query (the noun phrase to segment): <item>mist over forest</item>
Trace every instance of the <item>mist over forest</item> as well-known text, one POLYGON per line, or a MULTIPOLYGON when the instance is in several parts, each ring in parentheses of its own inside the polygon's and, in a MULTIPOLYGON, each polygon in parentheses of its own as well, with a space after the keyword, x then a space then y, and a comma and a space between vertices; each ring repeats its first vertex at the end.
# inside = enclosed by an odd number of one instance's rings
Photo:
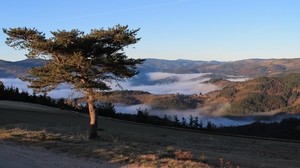
MULTIPOLYGON (((220 91, 225 85, 207 81, 218 79, 223 79, 227 81, 236 83, 246 81, 260 77, 291 73, 295 73, 299 71, 299 66, 300 59, 253 59, 230 62, 205 61, 171 60, 147 59, 143 65, 139 67, 140 73, 129 80, 109 83, 113 91, 128 91, 133 90, 146 92, 155 95, 204 95, 209 94, 215 91, 220 91)), ((236 118, 228 117, 224 117, 224 113, 219 112, 231 106, 228 102, 224 103, 221 101, 216 104, 211 104, 212 108, 217 107, 209 114, 206 109, 202 107, 181 110, 175 109, 160 109, 154 108, 150 105, 141 103, 129 104, 114 103, 117 112, 124 113, 136 114, 138 108, 147 109, 150 115, 155 115, 161 117, 166 115, 170 118, 177 114, 178 118, 185 117, 187 120, 190 116, 197 117, 204 122, 211 121, 218 125, 242 125, 251 123, 255 121, 280 121, 282 118, 291 117, 291 115, 278 115, 274 116, 274 113, 263 112, 263 117, 244 116, 236 118)), ((24 76, 28 68, 44 65, 45 61, 41 60, 25 60, 17 62, 0 61, 2 66, 0 68, 0 79, 6 87, 16 87, 21 91, 25 91, 33 95, 33 91, 27 87, 29 83, 24 82, 17 78, 19 76, 24 76)), ((46 94, 54 99, 58 99, 62 98, 69 99, 78 98, 84 95, 73 90, 71 86, 66 84, 60 84, 56 89, 46 94)), ((231 94, 232 89, 229 88, 222 93, 225 94, 231 94)), ((254 97, 250 97, 251 102, 254 97)))
MULTIPOLYGON (((211 78, 205 77, 206 73, 184 74, 179 74, 160 72, 153 72, 151 73, 142 74, 143 78, 142 79, 138 76, 126 81, 114 82, 110 83, 112 90, 135 90, 148 92, 154 94, 183 94, 187 95, 203 93, 204 94, 221 88, 218 86, 204 82, 211 78)), ((74 98, 81 95, 72 90, 70 85, 65 84, 61 84, 54 90, 48 93, 51 98, 58 99, 62 97, 65 98, 74 98)), ((7 88, 8 87, 12 86, 17 88, 21 91, 25 91, 31 93, 33 93, 32 89, 28 88, 29 83, 21 80, 17 78, 0 78, 0 82, 1 80, 7 88)))
MULTIPOLYGON (((181 74, 161 72, 149 72, 140 74, 130 80, 111 83, 110 85, 113 90, 131 90, 144 91, 153 94, 181 94, 185 95, 204 94, 221 89, 221 87, 210 83, 205 82, 211 79, 208 75, 208 73, 201 73, 181 74)), ((218 126, 229 126, 244 125, 252 123, 256 121, 263 121, 267 122, 274 121, 280 121, 288 116, 277 116, 272 119, 268 118, 261 119, 249 116, 250 117, 236 118, 231 118, 215 115, 208 115, 205 110, 200 108, 187 110, 163 110, 154 108, 149 105, 143 104, 128 105, 117 103, 113 105, 118 113, 137 114, 137 109, 147 110, 149 114, 161 117, 167 116, 171 121, 175 115, 180 119, 185 118, 187 121, 190 116, 199 118, 205 125, 207 122, 211 122, 218 126)), ((48 93, 47 95, 54 99, 61 99, 59 98, 72 99, 82 97, 82 94, 72 89, 71 85, 64 84, 60 84, 56 89, 48 93)), ((6 87, 12 87, 17 88, 21 91, 28 92, 29 94, 33 94, 33 90, 28 87, 29 83, 16 78, 0 78, 0 79, 6 87)), ((248 78, 244 77, 228 76, 228 80, 238 82, 248 80, 248 78)))

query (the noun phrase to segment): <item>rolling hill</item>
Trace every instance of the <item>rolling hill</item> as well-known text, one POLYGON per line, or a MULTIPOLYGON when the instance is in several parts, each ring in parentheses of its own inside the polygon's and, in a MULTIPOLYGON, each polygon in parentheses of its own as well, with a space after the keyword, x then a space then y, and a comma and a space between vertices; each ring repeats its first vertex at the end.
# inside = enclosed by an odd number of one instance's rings
MULTIPOLYGON (((114 94, 114 96, 110 96, 111 101, 116 103, 135 104, 147 104, 160 109, 189 109, 202 108, 207 113, 216 113, 219 115, 250 115, 264 113, 264 114, 271 113, 275 114, 280 112, 295 113, 300 113, 300 74, 292 72, 300 72, 300 59, 251 59, 232 62, 202 61, 178 60, 170 61, 172 60, 147 59, 145 63, 139 67, 140 72, 139 76, 132 81, 138 83, 142 81, 154 84, 153 81, 148 81, 147 77, 147 73, 152 72, 187 73, 193 73, 200 72, 211 73, 211 75, 224 77, 224 79, 228 78, 232 75, 255 77, 254 79, 243 82, 232 83, 225 80, 215 79, 208 81, 223 88, 222 90, 215 91, 204 97, 199 97, 176 95, 155 96, 147 93, 139 94, 135 93, 131 95, 125 92, 114 94), (126 93, 126 103, 125 101, 123 93, 126 93), (175 104, 180 105, 177 107, 171 107, 175 104)), ((43 60, 25 60, 17 62, 0 61, 0 77, 4 78, 11 77, 17 77, 25 75, 27 70, 31 67, 41 66, 46 62, 43 60)), ((168 81, 163 81, 171 84, 175 78, 168 78, 168 81)))
MULTIPOLYGON (((211 73, 215 75, 228 76, 226 75, 245 76, 250 77, 271 76, 290 73, 293 72, 300 72, 300 67, 298 66, 300 63, 300 57, 295 59, 252 59, 229 62, 207 61, 178 60, 149 59, 146 59, 145 63, 139 67, 140 75, 142 76, 148 72, 163 72, 183 74, 188 73, 211 73)), ((18 77, 26 74, 27 70, 31 67, 42 66, 46 62, 43 60, 35 59, 33 60, 25 60, 14 62, 0 60, 0 78, 11 77, 18 77)))
POLYGON ((42 66, 45 62, 45 61, 40 59, 36 59, 32 60, 27 59, 25 60, 13 62, 8 61, 0 60, 0 78, 14 78, 23 76, 27 74, 28 69, 29 69, 32 67, 42 66))

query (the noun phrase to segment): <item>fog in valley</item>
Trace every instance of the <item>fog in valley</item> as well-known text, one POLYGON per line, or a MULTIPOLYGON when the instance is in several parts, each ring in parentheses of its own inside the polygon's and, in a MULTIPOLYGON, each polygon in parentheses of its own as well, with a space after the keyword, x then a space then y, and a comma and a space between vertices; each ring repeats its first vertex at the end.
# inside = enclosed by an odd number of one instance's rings
MULTIPOLYGON (((126 81, 121 81, 117 84, 116 82, 108 83, 111 86, 112 90, 136 90, 149 92, 153 94, 186 94, 186 95, 203 93, 204 94, 214 90, 221 89, 219 87, 211 84, 203 83, 205 81, 209 80, 210 78, 205 77, 206 73, 188 74, 177 74, 158 72, 151 73, 146 73, 142 79, 136 79, 140 76, 126 81)), ((48 96, 55 99, 64 98, 74 98, 82 96, 74 90, 72 90, 70 85, 65 84, 61 84, 54 90, 48 93, 48 96)), ((6 87, 14 87, 19 88, 20 91, 26 91, 31 94, 33 93, 32 89, 28 88, 29 83, 23 81, 17 78, 0 78, 0 81, 2 81, 6 87)))
MULTIPOLYGON (((178 74, 159 72, 148 73, 142 74, 142 79, 139 75, 136 77, 127 81, 121 81, 118 83, 110 83, 112 90, 137 90, 149 92, 153 94, 186 94, 186 95, 203 93, 204 94, 221 88, 215 85, 208 83, 203 83, 209 79, 205 73, 185 74, 178 74)), ((204 109, 194 109, 182 111, 178 110, 161 110, 153 109, 151 106, 142 104, 136 105, 131 105, 115 104, 115 108, 118 113, 125 113, 136 114, 138 109, 147 110, 149 114, 161 117, 167 116, 169 119, 173 119, 176 114, 180 120, 184 117, 188 123, 190 116, 198 117, 205 127, 208 120, 218 126, 232 126, 249 124, 259 120, 260 121, 268 122, 273 121, 279 121, 289 116, 284 115, 280 115, 272 117, 263 117, 259 118, 255 117, 250 117, 228 118, 216 115, 208 115, 204 109)), ((66 84, 61 84, 54 90, 48 93, 48 96, 54 99, 65 98, 74 98, 81 97, 82 94, 73 90, 71 86, 66 84)), ((25 91, 33 95, 33 90, 28 88, 29 83, 23 81, 17 78, 0 78, 6 87, 13 87, 17 88, 21 91, 25 91)), ((240 77, 228 76, 228 80, 233 81, 241 81, 248 80, 248 78, 240 77)))
MULTIPOLYGON (((144 78, 137 81, 138 75, 137 77, 125 82, 119 82, 123 89, 130 90, 138 90, 145 91, 149 92, 153 94, 183 94, 187 95, 203 93, 204 94, 221 88, 211 84, 206 84, 202 82, 204 82, 210 79, 210 78, 205 77, 206 73, 186 74, 179 74, 159 72, 153 72, 151 73, 146 73, 144 78)), ((121 88, 112 85, 114 90, 120 90, 121 88)))

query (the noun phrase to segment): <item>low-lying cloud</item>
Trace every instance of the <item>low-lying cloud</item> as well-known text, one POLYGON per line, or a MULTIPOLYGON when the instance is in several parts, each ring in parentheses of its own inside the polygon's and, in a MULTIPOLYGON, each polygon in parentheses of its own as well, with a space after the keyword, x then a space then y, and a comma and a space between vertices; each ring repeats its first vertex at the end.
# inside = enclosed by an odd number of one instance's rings
MULTIPOLYGON (((188 95, 195 94, 199 94, 200 92, 204 94, 221 88, 217 86, 212 84, 202 82, 209 80, 210 78, 205 77, 206 73, 184 74, 178 74, 159 72, 152 72, 146 74, 147 79, 145 79, 138 84, 132 84, 134 83, 130 80, 126 82, 120 82, 120 84, 124 89, 133 90, 137 90, 146 91, 155 94, 178 94, 176 93, 188 95), (152 81, 151 82, 151 84, 146 84, 149 82, 144 82, 146 81, 152 81)), ((113 89, 115 90, 119 90, 121 89, 112 85, 113 89)))
POLYGON ((206 113, 203 109, 199 108, 200 109, 184 110, 162 110, 154 109, 150 106, 148 106, 143 104, 128 106, 129 105, 116 104, 115 107, 116 111, 119 113, 133 114, 137 114, 137 109, 146 110, 146 108, 149 113, 149 115, 157 116, 162 118, 166 116, 170 119, 174 121, 174 116, 177 116, 180 121, 182 121, 182 118, 185 118, 186 122, 189 123, 189 119, 191 115, 192 116, 194 120, 197 116, 200 123, 200 120, 205 128, 208 122, 210 122, 216 125, 217 126, 238 126, 250 124, 256 122, 263 122, 267 123, 274 122, 279 122, 285 119, 293 117, 294 118, 300 118, 300 115, 290 115, 282 114, 274 115, 258 116, 254 116, 232 117, 226 117, 214 115, 210 115, 206 113))
MULTIPOLYGON (((204 94, 221 88, 219 86, 203 82, 211 79, 206 77, 204 73, 186 74, 178 74, 158 72, 153 72, 151 73, 144 74, 144 78, 140 78, 138 82, 133 82, 134 79, 126 81, 118 82, 122 87, 122 89, 114 84, 110 84, 113 90, 135 90, 146 91, 155 94, 177 94, 177 93, 190 95, 191 94, 199 94, 200 92, 204 94)), ((203 122, 204 126, 209 121, 219 126, 221 125, 226 126, 245 125, 257 121, 257 119, 253 117, 247 117, 236 119, 231 118, 221 117, 216 113, 207 113, 207 109, 198 109, 181 111, 179 110, 160 110, 154 109, 150 106, 142 104, 131 106, 119 104, 115 104, 116 111, 121 113, 125 113, 136 114, 139 108, 148 110, 150 115, 153 115, 161 117, 167 116, 172 120, 176 114, 180 120, 183 116, 188 122, 189 116, 197 117, 203 122)), ((69 85, 65 84, 61 84, 54 90, 48 93, 48 96, 55 99, 64 98, 74 98, 83 96, 81 93, 77 92, 69 85)), ((17 88, 21 91, 29 92, 28 93, 33 95, 33 90, 28 87, 29 83, 16 78, 0 78, 0 81, 2 81, 6 87, 13 87, 17 88)), ((248 80, 248 78, 244 78, 231 77, 230 81, 239 81, 248 80)), ((279 117, 268 120, 270 121, 278 121, 282 120, 285 116, 281 116, 279 117)))
MULTIPOLYGON (((118 82, 123 88, 118 87, 115 83, 110 84, 113 90, 133 90, 146 91, 155 94, 183 94, 187 95, 203 93, 204 94, 221 88, 217 86, 212 84, 202 82, 209 80, 210 78, 205 77, 206 73, 184 74, 178 74, 159 72, 153 72, 151 73, 147 73, 144 78, 139 80, 138 85, 131 80, 118 82), (151 81, 151 84, 148 82, 151 81)), ((54 90, 48 93, 49 96, 56 99, 59 98, 72 98, 76 97, 83 95, 72 89, 71 85, 62 84, 54 90)), ((29 83, 21 80, 17 78, 0 78, 0 81, 2 81, 6 87, 11 87, 19 88, 20 91, 26 91, 31 94, 33 93, 32 89, 28 88, 29 83)))
MULTIPOLYGON (((82 94, 72 89, 70 85, 65 84, 61 84, 54 90, 53 90, 47 94, 49 96, 54 99, 67 98, 74 98, 81 97, 82 95, 82 94)), ((18 91, 28 92, 29 94, 33 94, 33 90, 30 88, 29 87, 30 83, 29 82, 25 82, 17 78, 0 78, 0 81, 2 81, 5 87, 10 87, 17 88, 20 90, 18 91)))

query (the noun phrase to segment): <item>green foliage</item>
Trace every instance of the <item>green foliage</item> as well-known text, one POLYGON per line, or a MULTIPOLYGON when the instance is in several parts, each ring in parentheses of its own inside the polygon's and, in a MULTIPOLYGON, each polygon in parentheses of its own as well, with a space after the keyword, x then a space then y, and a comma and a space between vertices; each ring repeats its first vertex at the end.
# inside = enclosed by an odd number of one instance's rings
POLYGON ((232 102, 231 107, 227 111, 227 115, 246 115, 250 114, 254 112, 262 112, 279 109, 284 110, 291 111, 295 111, 297 108, 293 103, 297 101, 300 97, 300 92, 298 91, 300 87, 300 74, 294 73, 283 76, 277 77, 262 77, 258 78, 248 81, 225 87, 222 91, 220 91, 219 97, 224 97, 228 99, 232 102), (290 106, 294 106, 292 109, 290 106))
POLYGON ((239 101, 235 102, 234 101, 231 105, 231 108, 229 114, 246 115, 250 114, 253 112, 263 112, 272 110, 282 108, 286 106, 286 102, 284 98, 282 96, 274 95, 274 96, 258 93, 252 93, 245 98, 239 101))
POLYGON ((94 107, 95 93, 106 90, 110 90, 110 86, 107 84, 114 80, 117 81, 132 77, 137 74, 136 66, 144 62, 144 59, 128 59, 123 48, 136 43, 141 39, 136 37, 136 35, 139 29, 129 31, 128 26, 122 26, 118 25, 107 30, 101 29, 93 29, 90 33, 86 34, 76 29, 69 31, 63 30, 51 31, 52 37, 46 38, 44 33, 40 32, 36 29, 18 28, 3 29, 4 33, 8 35, 6 42, 7 45, 18 49, 26 49, 28 52, 27 56, 32 59, 37 58, 45 58, 48 60, 45 66, 32 68, 29 72, 31 76, 24 80, 31 82, 30 87, 39 92, 48 92, 54 89, 61 83, 69 83, 75 90, 82 92, 85 96, 88 106, 90 117, 90 138, 97 138, 97 115, 94 107))
POLYGON ((191 96, 179 94, 174 95, 169 97, 155 97, 153 100, 151 105, 155 108, 159 109, 168 110, 175 109, 180 110, 195 109, 197 106, 198 101, 197 100, 192 98, 191 96))
POLYGON ((28 58, 47 58, 48 60, 45 66, 33 68, 29 72, 33 77, 25 79, 31 82, 31 87, 39 91, 49 91, 53 89, 59 84, 65 82, 69 83, 76 89, 80 91, 86 92, 92 89, 106 90, 110 89, 106 82, 110 82, 112 80, 118 80, 131 77, 137 74, 136 68, 136 64, 140 64, 145 60, 141 59, 128 59, 123 51, 125 47, 138 42, 141 38, 136 38, 136 34, 139 29, 129 31, 128 26, 122 26, 118 25, 107 30, 101 29, 93 29, 90 33, 86 34, 84 32, 74 29, 70 31, 60 30, 51 32, 52 37, 46 38, 44 33, 40 32, 36 29, 24 28, 18 28, 2 29, 9 36, 6 40, 6 44, 17 49, 28 49, 28 58))

